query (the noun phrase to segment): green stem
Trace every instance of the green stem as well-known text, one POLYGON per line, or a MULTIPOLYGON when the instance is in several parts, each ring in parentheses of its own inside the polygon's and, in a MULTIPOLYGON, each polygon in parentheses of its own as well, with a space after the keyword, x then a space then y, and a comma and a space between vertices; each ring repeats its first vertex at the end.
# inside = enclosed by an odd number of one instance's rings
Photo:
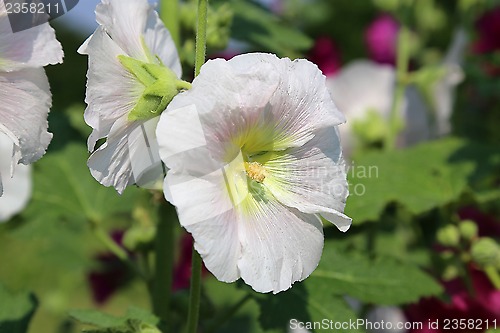
POLYGON ((489 265, 485 267, 484 270, 490 281, 497 290, 500 290, 500 275, 496 268, 497 267, 491 266, 493 265, 489 265))
POLYGON ((195 71, 195 77, 199 75, 201 67, 205 62, 206 52, 206 40, 207 24, 207 20, 208 0, 198 0, 198 12, 197 31, 196 36, 195 71))
MULTIPOLYGON (((188 317, 187 326, 187 333, 196 333, 198 325, 200 304, 201 292, 202 259, 193 246, 192 255, 192 272, 190 290, 188 317)), ((208 7, 208 0, 198 0, 198 17, 196 37, 195 64, 195 77, 199 75, 202 66, 205 62, 206 50, 207 15, 208 7)))
POLYGON ((190 289, 189 308, 188 312, 187 333, 196 333, 197 331, 199 315, 201 292, 201 286, 202 260, 200 256, 197 252, 193 246, 192 257, 192 272, 190 289))
POLYGON ((385 148, 388 150, 395 149, 397 137, 401 129, 401 119, 400 108, 408 82, 408 72, 410 44, 410 33, 408 28, 402 24, 398 37, 396 68, 396 85, 393 98, 389 122, 389 132, 386 137, 385 148))
POLYGON ((171 324, 170 315, 170 304, 173 276, 174 246, 174 229, 175 225, 170 218, 170 205, 163 201, 159 203, 158 212, 158 217, 155 245, 155 274, 152 287, 153 293, 152 297, 153 303, 153 309, 155 314, 164 321, 167 328, 171 324))
POLYGON ((160 17, 169 31, 175 44, 178 50, 180 47, 180 32, 179 9, 179 0, 161 0, 160 9, 160 17))
POLYGON ((178 80, 177 83, 177 89, 183 89, 188 90, 192 88, 192 84, 188 82, 182 80, 178 80))

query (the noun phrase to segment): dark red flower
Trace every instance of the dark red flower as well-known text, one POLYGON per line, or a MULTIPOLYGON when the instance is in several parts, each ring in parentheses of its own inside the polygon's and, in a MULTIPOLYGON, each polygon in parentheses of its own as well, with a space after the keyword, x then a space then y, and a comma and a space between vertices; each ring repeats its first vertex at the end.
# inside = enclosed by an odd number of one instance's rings
POLYGON ((325 76, 330 76, 336 73, 340 69, 341 65, 340 53, 334 43, 330 38, 326 37, 321 37, 316 40, 314 45, 310 52, 309 51, 308 59, 318 65, 318 66, 325 76))
POLYGON ((489 53, 500 49, 500 6, 482 15, 476 22, 476 27, 478 34, 478 39, 473 46, 473 50, 477 53, 489 53))
MULTIPOLYGON (((180 247, 180 254, 177 262, 174 268, 173 289, 174 290, 188 289, 190 287, 191 271, 192 257, 193 239, 190 234, 185 233, 181 238, 180 247)), ((203 275, 207 274, 207 269, 203 266, 203 275)))
MULTIPOLYGON (((94 301, 98 304, 103 304, 118 290, 127 284, 131 280, 132 275, 127 265, 112 253, 107 252, 98 254, 94 257, 97 262, 97 268, 88 274, 87 278, 90 285, 94 301)), ((124 232, 120 230, 121 231, 114 231, 110 234, 112 238, 118 245, 122 246, 122 241, 124 232)))
POLYGON ((474 207, 464 207, 459 210, 459 215, 460 219, 464 220, 468 219, 476 222, 478 229, 479 236, 483 236, 500 238, 500 219, 496 218, 492 216, 482 212, 474 207))

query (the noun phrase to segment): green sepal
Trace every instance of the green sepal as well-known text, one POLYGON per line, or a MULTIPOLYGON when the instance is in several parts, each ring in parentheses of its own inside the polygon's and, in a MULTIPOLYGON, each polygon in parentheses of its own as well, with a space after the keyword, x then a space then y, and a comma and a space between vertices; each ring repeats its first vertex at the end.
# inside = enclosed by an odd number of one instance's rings
POLYGON ((129 121, 146 120, 153 118, 161 114, 174 97, 178 94, 180 90, 189 88, 189 83, 179 80, 174 72, 167 67, 159 64, 146 63, 136 59, 119 54, 118 59, 123 66, 132 74, 137 78, 139 82, 145 86, 145 88, 142 94, 132 110, 128 114, 129 121))

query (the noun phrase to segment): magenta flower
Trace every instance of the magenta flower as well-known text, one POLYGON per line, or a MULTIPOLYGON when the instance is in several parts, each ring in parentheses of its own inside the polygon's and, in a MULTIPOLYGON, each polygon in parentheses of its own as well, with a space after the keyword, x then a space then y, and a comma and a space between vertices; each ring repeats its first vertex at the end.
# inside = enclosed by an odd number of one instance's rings
POLYGON ((394 18, 386 14, 384 14, 377 17, 368 27, 365 32, 365 42, 372 60, 380 63, 391 64, 395 64, 396 55, 397 37, 399 28, 399 24, 394 18))
MULTIPOLYGON (((414 322, 418 321, 424 323, 423 329, 414 329, 409 333, 445 332, 444 327, 445 319, 471 319, 487 321, 500 320, 500 291, 495 289, 485 275, 480 271, 472 269, 470 273, 475 295, 470 295, 462 280, 456 279, 445 284, 446 290, 452 300, 448 303, 436 298, 429 298, 421 300, 418 304, 412 305, 407 309, 407 316, 409 321, 414 322), (439 321, 439 327, 428 327, 429 320, 432 322, 439 321)), ((482 329, 473 330, 475 332, 482 332, 487 330, 484 324, 482 329)), ((457 329, 453 332, 466 332, 471 331, 468 329, 463 330, 457 329)))
MULTIPOLYGON (((494 320, 500 321, 500 290, 496 290, 484 273, 471 267, 469 273, 472 283, 473 293, 470 293, 461 279, 455 279, 444 284, 447 293, 450 297, 450 301, 446 302, 437 298, 430 298, 422 299, 419 303, 411 305, 407 309, 407 319, 411 322, 423 322, 423 328, 419 329, 413 329, 409 333, 432 333, 449 332, 454 321, 449 324, 449 329, 445 330, 445 320, 461 319, 464 320, 474 319, 475 327, 474 332, 485 332, 487 319, 491 328, 494 320), (430 327, 429 323, 434 323, 438 321, 439 325, 430 327)), ((450 331, 456 332, 468 332, 473 331, 469 328, 461 329, 458 327, 450 331)))
POLYGON ((309 54, 308 59, 315 63, 318 66, 325 76, 331 76, 339 70, 341 66, 341 60, 340 53, 334 43, 330 38, 326 37, 319 37, 315 42, 315 43, 309 54))

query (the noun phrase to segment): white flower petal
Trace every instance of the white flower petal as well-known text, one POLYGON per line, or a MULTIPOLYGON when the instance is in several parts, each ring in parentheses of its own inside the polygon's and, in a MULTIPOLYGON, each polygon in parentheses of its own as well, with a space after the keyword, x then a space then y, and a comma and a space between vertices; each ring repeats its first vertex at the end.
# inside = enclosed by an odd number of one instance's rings
MULTIPOLYGON (((93 152, 89 159, 87 164, 93 177, 103 185, 107 187, 112 186, 121 194, 127 186, 134 183, 128 147, 127 136, 134 128, 130 128, 126 126, 114 126, 111 130, 107 141, 100 146, 97 150, 93 152)), ((117 124, 121 125, 118 121, 117 124)))
MULTIPOLYGON (((105 186, 113 186, 121 194, 127 186, 141 181, 140 176, 144 174, 145 167, 143 163, 135 164, 131 160, 142 160, 145 164, 144 158, 144 154, 151 159, 149 165, 156 166, 160 160, 157 147, 155 150, 156 139, 155 130, 158 118, 151 119, 147 125, 140 122, 129 123, 125 117, 116 121, 112 127, 106 142, 95 151, 90 157, 88 161, 88 166, 94 178, 105 186)), ((156 176, 159 177, 163 175, 163 171, 161 168, 156 176)))
POLYGON ((96 18, 98 23, 102 25, 113 41, 129 56, 139 60, 151 62, 150 56, 157 56, 162 60, 163 64, 171 69, 180 77, 181 75, 181 66, 175 45, 170 34, 163 24, 154 8, 145 0, 104 0, 96 7, 96 18), (144 49, 142 43, 142 38, 152 54, 148 54, 144 49))
POLYGON ((178 57, 177 49, 170 33, 165 27, 157 12, 152 9, 149 14, 145 32, 144 33, 144 39, 146 44, 154 56, 158 56, 164 65, 172 70, 180 79, 182 75, 182 69, 179 56, 178 57))
POLYGON ((165 182, 164 189, 168 200, 176 205, 181 225, 195 237, 195 247, 202 257, 207 268, 221 281, 230 282, 237 280, 240 276, 237 266, 238 260, 241 256, 241 246, 238 237, 238 231, 237 214, 233 208, 228 196, 224 194, 223 188, 225 184, 223 170, 216 170, 202 177, 195 177, 185 174, 168 173, 165 182))
POLYGON ((16 167, 13 177, 10 177, 11 171, 11 163, 10 161, 13 149, 13 144, 11 139, 0 131, 0 217, 0 222, 6 221, 19 212, 26 206, 31 196, 31 166, 20 165, 16 167), (3 187, 3 197, 2 194, 2 185, 3 187))
POLYGON ((323 241, 322 224, 316 216, 304 214, 296 210, 285 207, 274 199, 267 201, 257 201, 250 194, 235 208, 224 189, 231 180, 227 180, 228 174, 224 174, 224 170, 217 170, 204 176, 193 176, 168 172, 164 188, 167 199, 177 207, 180 222, 195 238, 195 247, 202 257, 207 268, 221 281, 232 282, 241 277, 258 292, 272 292, 276 293, 289 288, 294 282, 303 280, 316 268, 321 256, 323 241))
POLYGON ((366 60, 357 60, 343 67, 338 74, 327 79, 327 85, 335 103, 347 119, 347 126, 340 126, 339 129, 342 139, 343 148, 346 156, 349 156, 354 147, 354 143, 352 129, 352 125, 358 120, 362 120, 370 110, 378 112, 383 118, 388 119, 390 113, 395 81, 395 71, 393 67, 386 65, 382 65, 366 60))
POLYGON ((12 33, 8 17, 3 2, 0 1, 0 71, 12 71, 27 68, 32 68, 41 67, 50 64, 62 63, 63 55, 62 47, 55 37, 55 33, 48 23, 37 26, 30 29, 12 33))
POLYGON ((334 128, 328 128, 317 131, 314 138, 303 146, 272 154, 265 154, 254 159, 263 165, 266 171, 266 176, 263 183, 280 202, 286 206, 293 207, 304 213, 315 214, 320 214, 325 218, 336 225, 340 230, 347 231, 352 220, 341 213, 344 209, 347 198, 349 194, 344 162, 341 156, 340 142, 338 134, 334 128))
MULTIPOLYGON (((185 163, 185 159, 192 155, 192 152, 198 149, 210 149, 207 145, 203 128, 200 117, 195 105, 190 105, 185 107, 162 113, 156 132, 158 140, 162 142, 159 152, 162 159, 167 167, 177 172, 181 171, 181 168, 188 168, 191 170, 194 168, 205 167, 205 163, 185 163)), ((205 154, 209 155, 208 150, 205 154)))
POLYGON ((366 114, 369 109, 376 110, 382 114, 384 118, 388 117, 390 112, 395 81, 395 73, 394 68, 388 65, 382 65, 366 60, 359 60, 353 62, 342 68, 340 72, 331 78, 327 79, 327 84, 330 90, 333 100, 346 117, 351 124, 355 120, 362 119, 366 114))
POLYGON ((87 75, 87 90, 85 100, 88 106, 85 112, 85 120, 89 125, 93 127, 93 132, 89 138, 88 143, 89 150, 93 151, 96 141, 109 135, 111 128, 116 121, 129 113, 137 102, 143 91, 144 87, 137 79, 120 64, 117 57, 125 54, 109 36, 103 28, 99 27, 94 34, 80 51, 89 56, 89 69, 87 75))
POLYGON ((432 111, 429 110, 429 106, 422 96, 418 88, 414 86, 408 86, 405 91, 403 105, 403 112, 402 116, 405 123, 405 127, 403 131, 400 135, 404 146, 410 146, 423 141, 428 140, 432 137, 432 133, 429 119, 432 111))
POLYGON ((141 44, 140 37, 144 32, 149 13, 152 9, 146 0, 103 0, 96 6, 96 20, 106 31, 114 42, 129 56, 141 60, 147 60, 148 56, 141 44))
POLYGON ((448 50, 443 63, 446 69, 446 74, 435 86, 433 91, 436 113, 437 126, 436 133, 439 137, 450 133, 451 129, 450 119, 453 109, 453 105, 455 98, 455 92, 456 86, 462 82, 464 78, 464 73, 461 67, 463 64, 465 52, 468 42, 467 33, 462 29, 457 29, 454 34, 451 44, 448 50))
MULTIPOLYGON (((193 81, 193 88, 177 96, 168 107, 167 111, 180 109, 187 106, 194 105, 202 126, 202 131, 212 154, 215 159, 232 159, 238 152, 237 141, 243 140, 248 142, 246 149, 250 151, 273 150, 280 150, 302 145, 314 136, 313 131, 318 128, 338 125, 344 121, 343 115, 336 109, 325 86, 325 78, 316 66, 304 60, 291 61, 287 59, 280 60, 273 55, 263 54, 248 54, 235 57, 227 62, 221 59, 209 61, 203 66, 200 75, 193 81), (213 78, 217 78, 217 85, 213 85, 213 78), (271 148, 270 144, 269 137, 273 137, 271 148), (216 108, 219 112, 210 112, 216 108), (228 149, 234 153, 228 155, 228 149)), ((190 121, 176 121, 179 132, 189 132, 190 121)), ((178 119, 186 117, 179 111, 178 119)))
POLYGON ((291 61, 286 58, 284 62, 274 56, 269 56, 267 61, 274 59, 276 66, 281 65, 281 82, 277 91, 273 96, 270 102, 278 117, 274 118, 281 124, 287 134, 299 140, 305 127, 310 131, 317 129, 335 126, 346 122, 344 115, 337 108, 333 101, 329 92, 326 87, 326 78, 315 64, 303 59, 291 61))
POLYGON ((43 156, 53 135, 47 132, 47 117, 51 104, 51 97, 49 85, 44 71, 41 67, 40 69, 27 69, 9 73, 0 73, 0 99, 2 102, 0 105, 0 130, 9 136, 15 144, 14 163, 20 162, 24 164, 32 163, 43 156))
POLYGON ((266 202, 253 199, 249 199, 247 204, 255 206, 249 209, 253 214, 249 216, 242 216, 242 220, 238 221, 240 240, 242 244, 242 256, 238 263, 238 267, 245 282, 258 292, 270 292, 276 293, 289 289, 294 282, 303 280, 309 276, 317 266, 321 257, 323 246, 323 233, 321 221, 314 215, 303 214, 296 210, 285 207, 273 199, 266 202))

